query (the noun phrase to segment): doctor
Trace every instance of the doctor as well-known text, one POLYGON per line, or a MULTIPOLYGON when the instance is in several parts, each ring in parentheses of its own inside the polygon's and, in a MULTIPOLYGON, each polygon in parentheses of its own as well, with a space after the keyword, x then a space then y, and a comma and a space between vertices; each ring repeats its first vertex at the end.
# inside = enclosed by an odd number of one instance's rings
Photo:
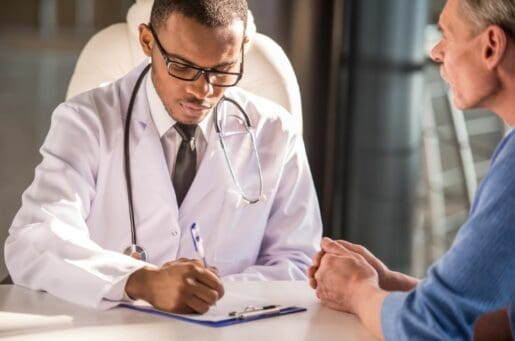
POLYGON ((291 116, 279 106, 235 87, 244 69, 243 50, 246 39, 247 4, 245 0, 155 0, 151 14, 151 24, 140 24, 140 43, 151 64, 144 63, 114 83, 82 94, 58 106, 53 115, 50 130, 41 149, 43 159, 36 169, 34 181, 23 195, 22 206, 13 221, 5 247, 6 264, 15 283, 37 290, 43 290, 69 301, 92 307, 107 308, 127 299, 145 299, 156 307, 173 312, 204 312, 223 295, 222 277, 228 280, 302 280, 321 237, 321 218, 302 139, 296 132, 291 116), (207 264, 216 268, 204 267, 197 259, 189 228, 194 223, 201 228, 207 264))

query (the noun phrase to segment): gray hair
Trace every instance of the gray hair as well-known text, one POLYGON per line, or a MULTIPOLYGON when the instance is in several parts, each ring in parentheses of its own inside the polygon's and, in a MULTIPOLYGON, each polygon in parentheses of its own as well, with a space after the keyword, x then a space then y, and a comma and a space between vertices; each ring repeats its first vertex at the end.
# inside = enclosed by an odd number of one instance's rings
POLYGON ((465 14, 474 26, 476 30, 481 30, 490 25, 496 25, 500 27, 510 36, 515 40, 515 0, 461 0, 463 11, 464 9, 465 14))

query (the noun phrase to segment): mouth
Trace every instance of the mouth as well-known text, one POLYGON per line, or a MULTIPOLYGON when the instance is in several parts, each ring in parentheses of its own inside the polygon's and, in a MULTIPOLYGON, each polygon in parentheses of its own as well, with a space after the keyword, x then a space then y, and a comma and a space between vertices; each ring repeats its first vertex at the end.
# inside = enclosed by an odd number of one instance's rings
POLYGON ((212 106, 205 104, 199 104, 188 102, 183 102, 180 104, 183 111, 187 116, 194 117, 200 117, 208 113, 212 106))

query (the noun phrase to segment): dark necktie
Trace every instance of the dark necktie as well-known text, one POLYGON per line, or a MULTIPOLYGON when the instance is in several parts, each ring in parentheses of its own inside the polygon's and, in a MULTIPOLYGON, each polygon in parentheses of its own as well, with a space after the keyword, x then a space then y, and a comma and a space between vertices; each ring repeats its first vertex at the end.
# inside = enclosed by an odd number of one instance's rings
POLYGON ((180 135, 182 139, 177 155, 172 177, 172 181, 175 191, 179 208, 188 191, 195 176, 197 159, 194 136, 197 125, 189 125, 180 123, 176 123, 174 127, 180 135))

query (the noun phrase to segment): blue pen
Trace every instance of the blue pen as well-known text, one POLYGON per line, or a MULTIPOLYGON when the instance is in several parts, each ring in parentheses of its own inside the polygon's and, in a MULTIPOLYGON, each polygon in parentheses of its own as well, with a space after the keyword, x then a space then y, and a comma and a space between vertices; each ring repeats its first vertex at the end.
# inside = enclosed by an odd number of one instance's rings
POLYGON ((206 262, 202 240, 200 236, 200 232, 199 227, 195 224, 197 223, 193 223, 190 228, 191 234, 191 235, 195 249, 198 255, 202 260, 204 265, 204 267, 208 267, 206 262))

